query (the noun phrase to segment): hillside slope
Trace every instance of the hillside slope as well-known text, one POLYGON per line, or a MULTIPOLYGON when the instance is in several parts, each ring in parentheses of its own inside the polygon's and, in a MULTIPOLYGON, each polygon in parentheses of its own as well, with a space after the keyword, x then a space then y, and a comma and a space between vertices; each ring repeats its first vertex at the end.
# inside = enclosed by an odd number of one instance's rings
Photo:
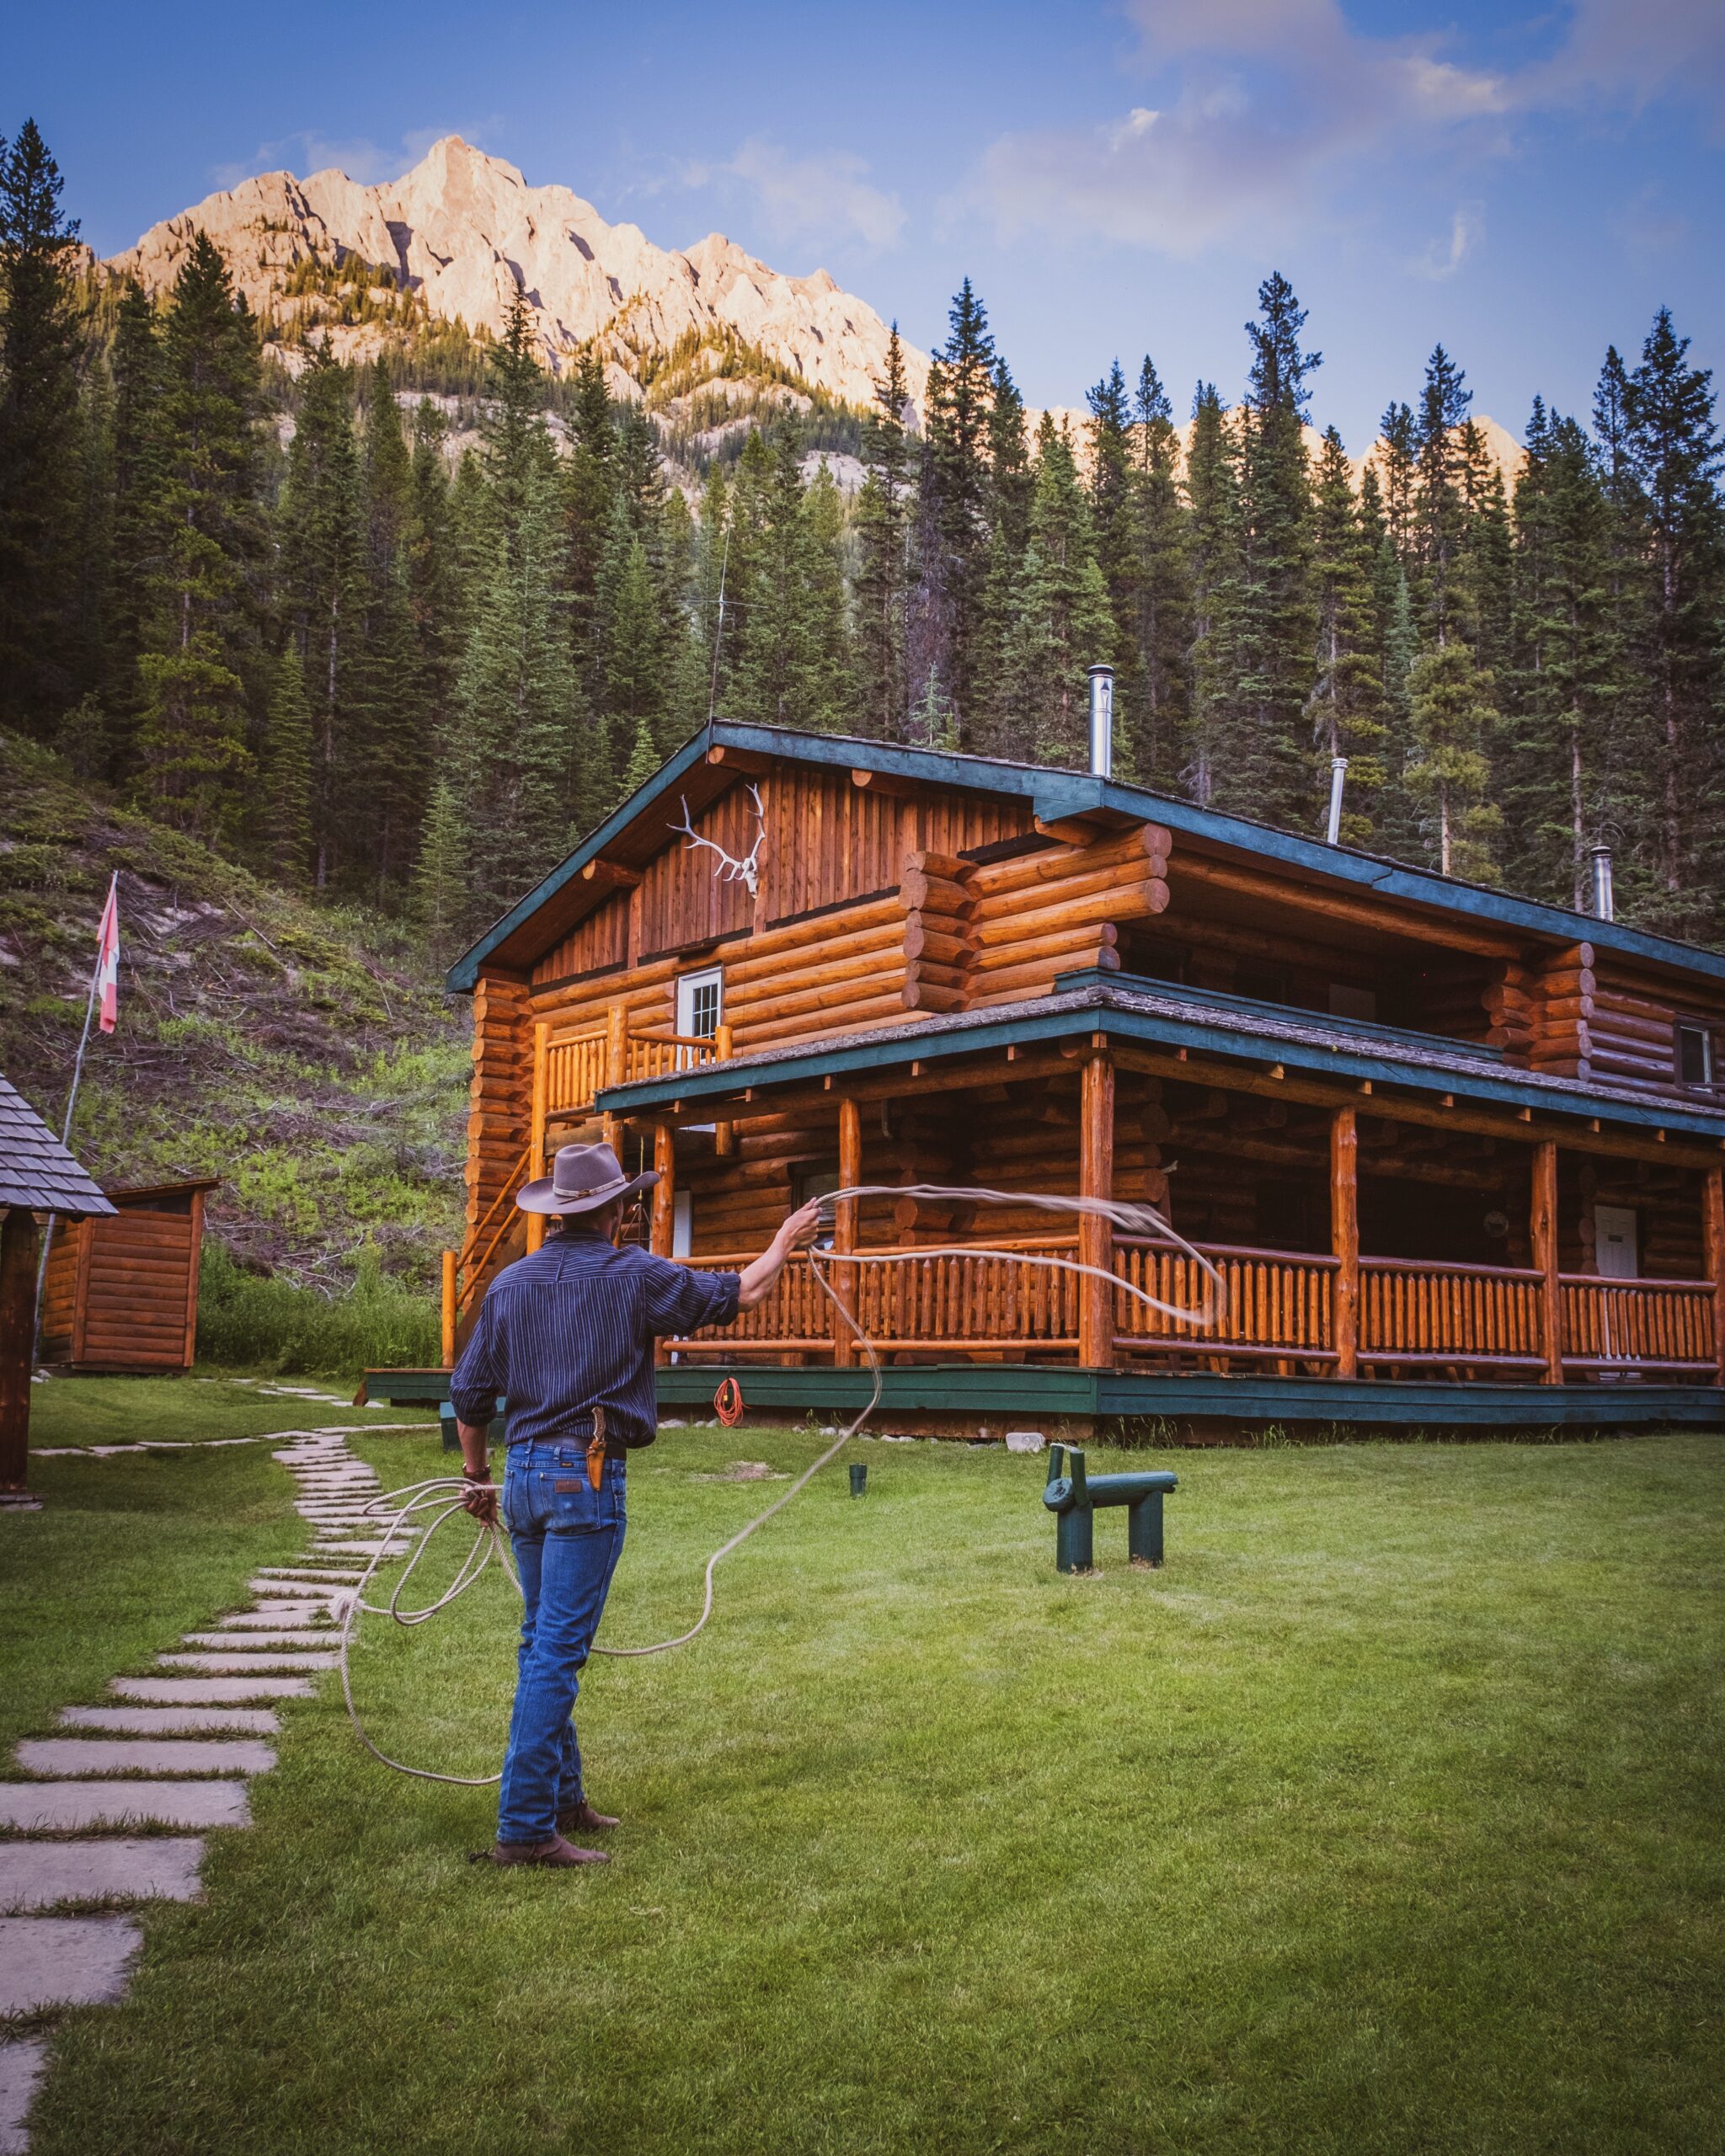
POLYGON ((77 1043, 101 905, 110 872, 119 871, 121 941, 117 1032, 93 1037, 72 1143, 84 1164, 104 1182, 140 1184, 199 1175, 223 1178, 210 1207, 211 1228, 243 1267, 334 1289, 345 1284, 370 1244, 388 1273, 423 1289, 435 1279, 437 1250, 459 1236, 468 1065, 465 1005, 449 1002, 429 965, 388 923, 311 907, 70 776, 56 758, 0 730, 0 1068, 57 1130, 77 1043))

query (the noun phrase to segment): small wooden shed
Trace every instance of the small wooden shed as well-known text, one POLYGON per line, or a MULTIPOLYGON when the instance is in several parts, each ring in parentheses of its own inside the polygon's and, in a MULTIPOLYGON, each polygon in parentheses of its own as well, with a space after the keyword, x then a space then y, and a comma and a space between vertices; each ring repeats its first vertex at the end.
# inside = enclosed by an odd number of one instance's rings
POLYGON ((184 1370, 193 1364, 195 1342, 200 1260, 206 1195, 217 1182, 209 1180, 107 1192, 113 1215, 56 1225, 44 1290, 41 1354, 44 1362, 91 1372, 154 1374, 184 1370))
POLYGON ((108 1198, 13 1087, 0 1075, 0 1502, 17 1502, 26 1476, 35 1307, 39 1210, 63 1216, 106 1215, 114 1210, 108 1198))

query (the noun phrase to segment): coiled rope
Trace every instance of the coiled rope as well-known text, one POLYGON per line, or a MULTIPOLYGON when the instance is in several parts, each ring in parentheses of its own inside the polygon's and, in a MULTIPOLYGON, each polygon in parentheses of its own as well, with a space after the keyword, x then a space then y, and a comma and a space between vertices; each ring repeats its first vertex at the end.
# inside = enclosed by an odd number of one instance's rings
MULTIPOLYGON (((1107 1270, 1053 1254, 981 1248, 975 1245, 918 1246, 870 1252, 808 1251, 811 1273, 865 1356, 871 1375, 870 1398, 852 1422, 778 1497, 714 1551, 705 1564, 701 1614, 687 1630, 674 1637, 640 1646, 592 1646, 592 1654, 630 1659, 665 1652, 689 1643, 702 1630, 713 1613, 716 1566, 788 1505, 867 1423, 883 1396, 883 1372, 879 1353, 827 1275, 830 1266, 887 1265, 931 1257, 976 1257, 1091 1278, 1179 1322, 1206 1328, 1214 1324, 1226 1297, 1226 1283, 1210 1260, 1178 1234, 1153 1207, 1122 1201, 933 1185, 847 1186, 823 1198, 823 1205, 879 1198, 1022 1207, 1107 1219, 1123 1233, 1167 1242, 1192 1259, 1206 1278, 1204 1307, 1194 1311, 1162 1300, 1107 1270)), ((409 1765, 384 1753, 366 1732, 355 1702, 349 1657, 361 1613, 387 1617, 405 1628, 427 1623, 468 1590, 494 1561, 522 1593, 503 1523, 474 1521, 475 1539, 447 1588, 430 1604, 408 1608, 403 1598, 438 1531, 457 1513, 469 1518, 464 1500, 474 1486, 459 1478, 439 1476, 382 1494, 363 1508, 384 1520, 384 1533, 344 1612, 338 1658, 347 1711, 360 1742, 379 1762, 405 1776, 465 1786, 495 1785, 502 1774, 462 1776, 409 1765), (386 1603, 366 1601, 366 1591, 405 1529, 424 1513, 430 1516, 386 1603)))

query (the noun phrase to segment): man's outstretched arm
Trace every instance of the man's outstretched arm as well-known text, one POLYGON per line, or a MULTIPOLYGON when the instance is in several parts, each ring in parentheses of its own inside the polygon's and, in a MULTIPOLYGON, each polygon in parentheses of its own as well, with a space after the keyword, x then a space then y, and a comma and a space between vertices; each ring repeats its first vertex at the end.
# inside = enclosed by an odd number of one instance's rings
POLYGON ((758 1305, 772 1290, 793 1250, 811 1241, 818 1225, 821 1200, 816 1198, 789 1215, 782 1223, 767 1249, 744 1268, 740 1277, 738 1309, 745 1311, 758 1305))

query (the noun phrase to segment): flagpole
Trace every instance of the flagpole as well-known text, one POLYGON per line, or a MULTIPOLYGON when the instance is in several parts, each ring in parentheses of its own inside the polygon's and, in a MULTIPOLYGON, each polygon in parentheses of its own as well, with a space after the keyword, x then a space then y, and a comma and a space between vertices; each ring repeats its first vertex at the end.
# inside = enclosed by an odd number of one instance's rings
MULTIPOLYGON (((104 950, 99 938, 99 951, 91 974, 83 1028, 69 1092, 62 1131, 62 1145, 70 1150, 70 1135, 104 959, 104 950)), ((56 1216, 49 1214, 38 1270, 32 1353, 33 1364, 40 1359, 44 1289, 56 1216)), ((116 903, 118 871, 114 871, 102 918, 105 924, 109 908, 116 903)))

